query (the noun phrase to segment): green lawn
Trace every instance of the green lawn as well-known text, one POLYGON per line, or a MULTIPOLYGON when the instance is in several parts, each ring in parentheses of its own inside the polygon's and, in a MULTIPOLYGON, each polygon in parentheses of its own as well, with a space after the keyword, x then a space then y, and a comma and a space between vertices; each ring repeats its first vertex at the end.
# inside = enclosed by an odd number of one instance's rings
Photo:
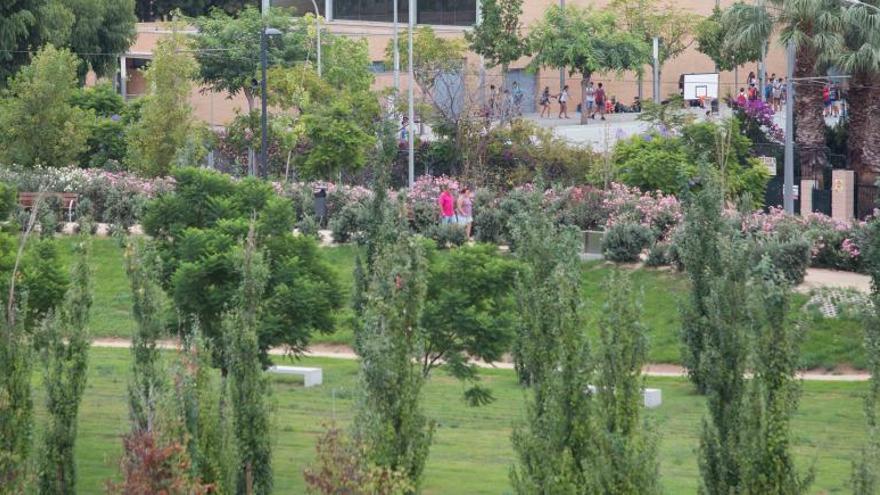
MULTIPOLYGON (((425 409, 438 426, 425 474, 425 494, 501 494, 510 492, 507 475, 514 457, 509 440, 512 425, 523 418, 523 391, 517 386, 513 372, 505 370, 485 370, 485 380, 499 400, 485 407, 470 408, 461 401, 462 386, 444 375, 433 376, 425 391, 425 409)), ((346 425, 352 417, 357 364, 353 361, 314 358, 301 361, 306 365, 323 367, 324 385, 306 390, 296 378, 273 376, 273 401, 275 405, 274 466, 277 494, 304 493, 301 471, 314 458, 314 442, 323 424, 334 419, 346 425)), ((805 382, 801 408, 793 424, 798 467, 815 466, 817 479, 810 493, 847 493, 850 464, 865 438, 860 395, 867 386, 863 383, 819 383, 805 382)), ((126 349, 92 349, 88 385, 81 411, 77 454, 81 493, 101 493, 106 480, 115 475, 121 446, 120 434, 128 429, 125 390, 129 373, 129 353, 126 349)), ((700 422, 704 409, 704 399, 693 394, 687 383, 679 379, 650 379, 647 384, 663 389, 663 406, 649 413, 661 433, 661 475, 667 494, 695 493, 698 474, 695 456, 700 422)), ((42 408, 41 390, 37 387, 37 405, 42 408)))
MULTIPOLYGON (((650 329, 651 346, 649 355, 650 361, 660 363, 676 363, 679 359, 679 303, 686 294, 686 278, 669 270, 641 269, 632 271, 635 285, 641 288, 645 323, 650 329)), ((130 314, 130 296, 123 266, 123 251, 116 240, 94 238, 92 264, 95 270, 95 300, 92 317, 92 332, 95 337, 129 337, 134 326, 130 314)), ((860 323, 854 319, 837 319, 829 320, 808 318, 805 341, 803 347, 803 364, 810 368, 832 368, 839 364, 848 364, 863 368, 864 360, 860 323)), ((584 299, 594 319, 601 310, 604 298, 601 282, 611 269, 605 262, 584 263, 584 299)), ((327 260, 337 272, 342 287, 348 294, 353 284, 352 276, 356 247, 351 245, 323 249, 327 260)), ((347 307, 337 314, 337 332, 327 335, 316 335, 313 340, 317 343, 349 345, 352 341, 351 312, 347 307)), ((796 301, 800 307, 806 300, 806 296, 797 295, 796 301)), ((73 242, 69 237, 61 241, 68 246, 73 242)))

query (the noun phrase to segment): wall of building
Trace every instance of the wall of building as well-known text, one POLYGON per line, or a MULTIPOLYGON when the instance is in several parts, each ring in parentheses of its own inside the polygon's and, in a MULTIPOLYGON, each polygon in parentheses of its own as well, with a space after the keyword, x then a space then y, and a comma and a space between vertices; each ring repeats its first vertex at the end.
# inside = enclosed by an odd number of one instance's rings
MULTIPOLYGON (((392 23, 334 20, 326 23, 326 28, 337 34, 367 39, 371 61, 385 60, 385 49, 393 34, 392 23)), ((193 92, 193 105, 198 118, 215 125, 222 125, 229 122, 236 112, 246 110, 246 101, 242 95, 231 97, 197 88, 193 92)), ((695 43, 681 55, 663 65, 661 76, 661 95, 677 94, 679 75, 686 73, 714 72, 714 65, 710 59, 697 51, 695 43)), ((608 95, 628 104, 638 93, 637 75, 629 72, 621 74, 596 74, 593 80, 605 83, 608 95)), ((157 41, 168 34, 167 27, 159 23, 143 23, 138 25, 138 37, 129 52, 129 56, 149 57, 157 41)), ((735 94, 738 87, 742 87, 749 71, 758 71, 755 63, 740 68, 736 82, 734 72, 723 72, 720 77, 720 94, 735 94)), ((548 7, 558 4, 558 0, 526 0, 523 9, 523 22, 526 30, 542 17, 548 7)), ((549 86, 552 92, 559 91, 559 70, 542 69, 535 72, 535 98, 544 86, 549 86)), ((711 0, 676 0, 676 6, 697 16, 708 16, 716 3, 711 0)), ((768 58, 767 72, 781 75, 785 72, 784 53, 778 43, 772 43, 768 58)), ((468 88, 474 90, 479 84, 479 57, 468 54, 468 88)), ((570 87, 572 99, 571 109, 581 102, 580 89, 581 77, 576 74, 565 78, 570 87)), ((466 28, 455 26, 433 26, 440 37, 463 37, 466 28)), ((642 84, 644 97, 649 100, 652 96, 653 78, 650 66, 646 66, 642 84)), ((377 90, 393 85, 393 77, 388 66, 389 72, 377 74, 374 86, 377 90)), ((566 0, 566 5, 604 7, 612 0, 566 0)), ((500 71, 496 68, 486 70, 485 84, 500 84, 500 71)), ((139 80, 142 76, 137 72, 129 74, 129 88, 145 90, 139 80)), ((406 60, 401 60, 401 88, 407 88, 406 60)), ((525 68, 530 60, 524 59, 512 64, 512 69, 525 68)), ((722 8, 736 0, 721 0, 722 8)), ((402 15, 400 19, 403 28, 407 19, 402 15)), ((406 38, 401 38, 400 43, 406 43, 406 38)))

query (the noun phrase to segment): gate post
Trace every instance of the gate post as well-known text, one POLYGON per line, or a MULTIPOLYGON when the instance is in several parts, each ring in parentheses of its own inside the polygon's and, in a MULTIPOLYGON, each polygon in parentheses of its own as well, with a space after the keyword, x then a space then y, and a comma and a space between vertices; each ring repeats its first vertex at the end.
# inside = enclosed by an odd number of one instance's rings
POLYGON ((812 192, 816 185, 816 180, 802 179, 800 182, 800 212, 801 216, 805 216, 813 212, 813 196, 812 192))
POLYGON ((854 216, 854 202, 855 178, 853 170, 836 169, 832 171, 832 218, 839 220, 850 221, 854 216))

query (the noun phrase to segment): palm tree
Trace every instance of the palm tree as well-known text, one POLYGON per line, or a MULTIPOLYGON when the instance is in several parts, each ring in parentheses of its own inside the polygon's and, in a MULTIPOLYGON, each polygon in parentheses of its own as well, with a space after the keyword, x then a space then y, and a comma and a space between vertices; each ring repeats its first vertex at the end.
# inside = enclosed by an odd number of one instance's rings
MULTIPOLYGON (((848 134, 848 162, 857 175, 859 184, 874 185, 880 175, 880 139, 876 131, 880 123, 880 11, 869 7, 853 6, 845 9, 842 16, 843 24, 842 37, 843 49, 831 55, 828 61, 850 75, 847 101, 854 103, 848 106, 849 125, 848 134)), ((876 5, 878 0, 873 0, 872 5, 876 5)))
MULTIPOLYGON (((840 6, 836 0, 766 0, 757 5, 751 5, 740 2, 733 5, 723 17, 729 28, 730 37, 727 41, 734 46, 753 48, 769 41, 774 32, 778 30, 780 42, 784 45, 792 43, 796 51, 794 73, 795 80, 817 76, 820 58, 839 47, 840 6)), ((802 176, 813 176, 827 165, 822 93, 812 85, 807 83, 796 86, 795 103, 796 141, 799 152, 802 176)))

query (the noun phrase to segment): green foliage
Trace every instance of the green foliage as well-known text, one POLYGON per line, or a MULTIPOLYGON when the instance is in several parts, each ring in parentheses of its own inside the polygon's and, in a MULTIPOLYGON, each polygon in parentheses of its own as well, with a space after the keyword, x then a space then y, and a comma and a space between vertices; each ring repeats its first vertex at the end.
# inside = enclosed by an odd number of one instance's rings
POLYGON ((681 322, 682 354, 681 361, 698 391, 705 392, 707 385, 700 363, 706 347, 706 338, 709 322, 708 298, 712 278, 722 271, 720 256, 722 238, 731 237, 730 227, 722 220, 722 209, 723 197, 716 183, 710 182, 707 186, 688 199, 681 231, 675 241, 682 264, 688 276, 691 285, 688 297, 681 307, 681 322))
MULTIPOLYGON (((431 26, 419 26, 413 34, 413 64, 414 76, 419 87, 426 93, 432 93, 438 81, 442 76, 452 73, 457 73, 463 68, 464 58, 466 47, 462 39, 454 38, 439 37, 431 26)), ((394 41, 390 39, 385 49, 386 62, 387 66, 393 66, 394 41)), ((408 60, 408 44, 401 42, 398 48, 400 60, 408 60)), ((399 40, 408 40, 408 32, 405 28, 399 32, 399 40)))
POLYGON ((322 34, 322 77, 332 87, 343 92, 362 93, 370 91, 375 78, 369 68, 371 62, 367 40, 363 38, 358 39, 344 35, 335 35, 325 30, 322 34))
POLYGON ((57 245, 53 240, 45 239, 32 243, 26 250, 20 270, 20 279, 18 286, 27 299, 27 308, 24 312, 25 320, 25 328, 32 332, 40 323, 42 319, 52 311, 64 299, 64 295, 68 288, 68 278, 62 267, 57 245))
POLYGON ((800 385, 796 375, 799 365, 799 345, 802 340, 801 328, 790 320, 791 288, 788 280, 774 268, 769 259, 765 258, 758 264, 751 292, 755 335, 753 341, 755 352, 754 377, 751 381, 749 395, 750 406, 748 438, 752 444, 748 457, 748 475, 743 478, 743 493, 769 493, 793 495, 806 493, 813 478, 812 472, 802 475, 797 472, 793 457, 791 421, 797 410, 800 385))
POLYGON ((591 415, 588 389, 592 376, 592 366, 587 339, 581 323, 581 303, 578 270, 579 237, 573 229, 559 229, 546 216, 537 214, 537 198, 533 198, 530 213, 519 216, 514 231, 517 258, 524 263, 515 288, 519 321, 518 341, 513 352, 520 380, 530 384, 525 422, 516 426, 511 439, 517 460, 511 471, 511 482, 516 493, 588 493, 588 480, 593 474, 591 462, 594 456, 594 437, 589 426, 591 415))
POLYGON ((134 0, 72 0, 64 1, 42 0, 16 0, 0 6, 0 88, 4 85, 7 78, 31 61, 31 51, 41 49, 48 44, 68 48, 83 62, 79 64, 79 77, 83 77, 90 68, 100 77, 113 74, 117 67, 117 54, 121 54, 130 47, 135 37, 134 0))
POLYGON ((873 311, 867 311, 863 319, 864 337, 863 343, 867 355, 871 377, 869 389, 864 399, 864 405, 867 430, 865 443, 860 452, 860 456, 853 462, 851 482, 854 495, 875 495, 880 487, 880 474, 877 469, 880 464, 880 432, 878 426, 877 408, 880 397, 880 319, 876 310, 877 298, 876 288, 872 298, 875 304, 873 311))
POLYGON ((602 242, 602 251, 604 256, 611 261, 627 263, 638 262, 640 255, 644 249, 648 247, 653 239, 653 235, 650 229, 640 224, 632 223, 618 223, 608 228, 602 242))
POLYGON ((656 103, 650 100, 646 100, 641 103, 642 107, 642 111, 637 117, 638 121, 648 122, 654 130, 664 135, 669 132, 679 132, 684 126, 693 122, 696 117, 684 107, 684 100, 682 96, 678 95, 673 95, 668 98, 666 103, 656 103))
POLYGON ((71 285, 58 312, 47 316, 43 323, 41 341, 46 345, 41 350, 44 367, 44 386, 46 390, 46 407, 49 418, 42 441, 42 448, 39 458, 39 470, 38 493, 47 495, 64 494, 75 494, 77 477, 75 450, 79 407, 86 385, 86 375, 90 342, 88 331, 89 312, 92 304, 91 277, 88 261, 88 248, 83 239, 77 261, 73 269, 71 285))
POLYGON ((0 126, 4 131, 0 136, 0 160, 6 164, 64 166, 72 165, 86 148, 88 131, 94 118, 92 113, 69 104, 77 86, 76 70, 78 62, 75 55, 66 49, 57 49, 50 45, 38 52, 30 65, 25 67, 9 82, 10 97, 0 101, 0 126))
POLYGON ((468 362, 469 358, 477 358, 486 362, 498 362, 511 345, 514 307, 511 291, 517 266, 514 261, 500 255, 495 245, 479 244, 451 250, 449 256, 432 260, 429 270, 427 296, 420 326, 426 344, 421 361, 423 374, 427 377, 431 369, 445 363, 452 375, 471 384, 471 389, 465 393, 479 403, 492 399, 486 390, 479 387, 476 367, 468 362))
POLYGON ((190 102, 192 81, 196 74, 197 66, 191 53, 182 51, 185 45, 185 37, 181 34, 176 32, 168 38, 161 41, 154 51, 154 58, 146 72, 145 77, 151 90, 150 94, 146 96, 140 111, 140 119, 128 132, 128 155, 127 160, 130 167, 141 175, 151 177, 168 175, 178 153, 183 148, 189 134, 193 128, 192 108, 190 102))
POLYGON ((753 49, 734 49, 728 42, 730 36, 729 32, 730 28, 723 21, 724 12, 716 7, 710 16, 702 20, 696 25, 695 36, 698 51, 709 57, 720 71, 729 71, 748 62, 760 60, 760 52, 753 49))
POLYGON ((660 38, 659 60, 661 65, 683 53, 691 44, 691 34, 694 30, 696 17, 692 12, 687 12, 672 3, 661 4, 659 0, 613 0, 609 6, 611 10, 618 14, 622 20, 624 29, 641 37, 645 43, 650 44, 655 36, 660 38))
POLYGON ((599 322, 599 344, 596 355, 598 371, 594 391, 595 408, 592 412, 594 421, 596 449, 592 493, 619 494, 661 494, 658 456, 658 437, 653 427, 641 418, 644 382, 642 367, 646 364, 647 352, 646 330, 641 323, 641 306, 636 300, 629 277, 620 272, 613 272, 604 284, 608 297, 599 322))
POLYGON ((375 98, 368 93, 346 95, 341 93, 331 103, 313 108, 302 117, 304 135, 310 146, 309 151, 299 167, 299 173, 305 178, 315 178, 330 179, 336 176, 340 170, 356 171, 365 165, 370 148, 375 147, 375 139, 364 125, 365 121, 353 119, 352 114, 371 120, 369 116, 378 116, 378 105, 375 98))
POLYGON ((594 10, 568 6, 564 10, 552 5, 545 13, 544 19, 532 28, 531 44, 535 57, 531 63, 535 67, 567 68, 573 73, 580 73, 588 80, 593 73, 620 71, 637 68, 647 61, 648 51, 647 45, 633 34, 620 30, 611 11, 594 10))
POLYGON ((236 451, 237 493, 264 495, 272 492, 273 478, 271 463, 271 452, 269 390, 267 378, 263 373, 258 336, 260 324, 261 299, 271 272, 256 247, 255 226, 251 223, 245 247, 238 259, 241 273, 241 284, 235 300, 234 309, 223 318, 223 335, 227 349, 230 395, 236 451))
MULTIPOLYGON (((4 296, 0 314, 0 374, 0 477, 3 481, 0 485, 0 494, 16 495, 23 492, 28 485, 29 459, 31 453, 34 416, 31 383, 31 373, 33 365, 33 344, 20 319, 16 324, 15 313, 9 314, 7 310, 7 300, 4 296)), ((12 309, 17 310, 13 304, 12 309)))
POLYGON ((85 110, 92 110, 96 116, 108 118, 114 115, 121 115, 125 109, 125 102, 121 95, 117 93, 110 83, 100 83, 93 86, 78 88, 71 96, 71 104, 85 110))
POLYGON ((132 302, 132 314, 136 323, 136 328, 132 338, 131 350, 132 358, 132 375, 128 387, 128 400, 132 434, 153 432, 157 423, 157 413, 161 394, 166 386, 161 365, 157 342, 163 334, 161 291, 155 279, 157 266, 154 252, 148 250, 142 242, 132 240, 126 250, 126 270, 130 283, 132 302))
POLYGON ((401 231, 395 241, 378 243, 368 287, 364 295, 363 323, 359 331, 359 343, 357 350, 361 357, 360 376, 360 394, 354 426, 357 437, 364 442, 369 462, 389 471, 402 473, 417 492, 433 436, 434 425, 424 414, 420 405, 425 378, 418 362, 421 358, 420 351, 427 345, 419 328, 427 292, 427 263, 421 242, 401 231))
POLYGON ((436 242, 438 247, 442 249, 461 246, 467 242, 467 238, 464 226, 453 224, 434 224, 425 229, 425 235, 436 242))
POLYGON ((529 54, 529 48, 527 40, 522 33, 522 25, 520 19, 522 12, 522 0, 485 0, 480 4, 481 20, 472 30, 465 33, 465 38, 470 44, 470 49, 484 58, 488 67, 501 65, 505 73, 509 64, 529 54))
POLYGON ((260 34, 264 22, 266 27, 280 30, 283 35, 270 37, 268 60, 271 65, 290 65, 295 61, 306 59, 308 25, 304 19, 299 20, 300 26, 294 26, 293 18, 280 9, 271 9, 264 20, 258 8, 248 5, 234 17, 219 9, 212 10, 209 15, 191 20, 199 34, 191 38, 192 46, 196 51, 199 73, 202 82, 215 92, 227 92, 232 95, 244 94, 249 104, 248 112, 254 110, 255 90, 252 86, 252 80, 257 76, 259 68, 260 34))
POLYGON ((689 158, 678 139, 670 139, 651 134, 644 136, 634 136, 628 140, 619 142, 614 148, 613 161, 616 168, 618 178, 627 185, 637 187, 644 191, 660 191, 666 194, 676 194, 687 187, 688 181, 696 174, 697 168, 694 162, 689 158))
POLYGON ((238 290, 240 279, 236 246, 245 238, 250 217, 256 216, 257 241, 264 250, 270 274, 261 304, 259 338, 261 350, 283 345, 296 354, 305 350, 312 332, 331 332, 334 327, 333 312, 342 305, 341 291, 333 271, 324 261, 313 238, 292 235, 295 217, 290 201, 277 196, 269 183, 254 179, 247 179, 237 182, 218 172, 183 167, 174 173, 177 185, 173 193, 162 195, 147 205, 143 222, 145 231, 155 238, 163 261, 162 282, 184 319, 197 319, 219 365, 223 365, 220 323, 223 312, 238 290))
POLYGON ((767 240, 758 244, 752 252, 753 260, 757 263, 763 256, 767 256, 773 267, 781 273, 787 283, 796 286, 803 282, 807 269, 810 264, 810 256, 811 244, 801 237, 788 240, 767 240))

